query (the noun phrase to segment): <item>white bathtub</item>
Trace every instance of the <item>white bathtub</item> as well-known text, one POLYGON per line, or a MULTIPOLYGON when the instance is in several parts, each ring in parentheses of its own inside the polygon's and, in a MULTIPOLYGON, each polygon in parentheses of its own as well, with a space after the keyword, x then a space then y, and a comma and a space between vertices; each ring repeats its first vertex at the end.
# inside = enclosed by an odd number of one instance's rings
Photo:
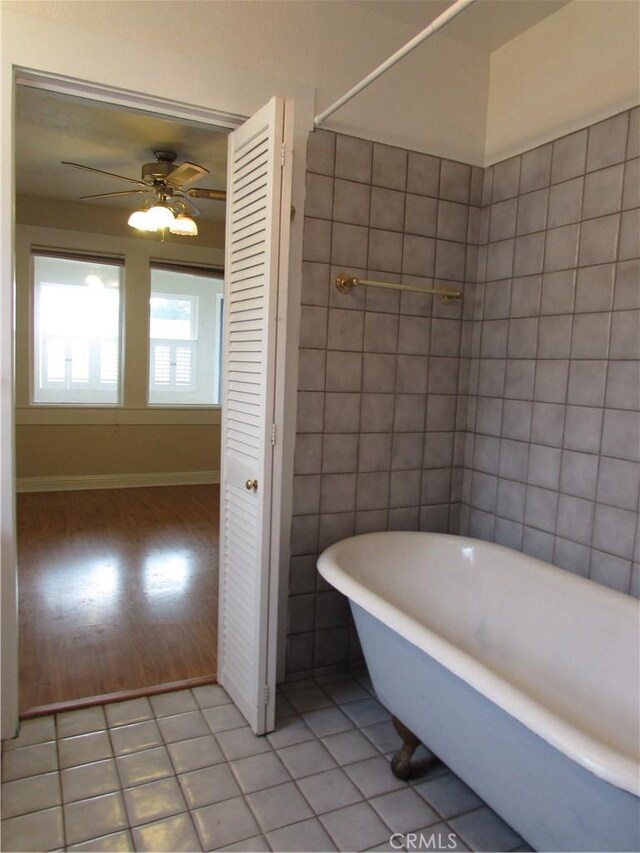
POLYGON ((638 601, 524 554, 490 543, 451 535, 410 532, 383 532, 352 537, 330 547, 319 557, 318 568, 325 580, 349 597, 369 671, 379 698, 387 708, 484 799, 537 850, 640 850, 640 622, 638 601))

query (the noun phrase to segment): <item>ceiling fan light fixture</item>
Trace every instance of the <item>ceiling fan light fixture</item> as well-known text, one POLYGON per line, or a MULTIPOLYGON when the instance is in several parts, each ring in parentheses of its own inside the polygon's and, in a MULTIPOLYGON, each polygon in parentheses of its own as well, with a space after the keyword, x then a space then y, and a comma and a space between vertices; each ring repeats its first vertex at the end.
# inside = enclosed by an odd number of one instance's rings
POLYGON ((173 212, 165 203, 158 203, 150 207, 146 212, 146 220, 148 223, 148 230, 158 230, 171 227, 175 222, 175 217, 173 212))
POLYGON ((198 236, 198 228, 196 222, 191 217, 181 212, 175 219, 174 223, 169 227, 170 233, 183 236, 198 236))
POLYGON ((155 229, 148 220, 147 211, 148 210, 142 209, 134 211, 128 218, 128 225, 138 230, 149 231, 155 229))

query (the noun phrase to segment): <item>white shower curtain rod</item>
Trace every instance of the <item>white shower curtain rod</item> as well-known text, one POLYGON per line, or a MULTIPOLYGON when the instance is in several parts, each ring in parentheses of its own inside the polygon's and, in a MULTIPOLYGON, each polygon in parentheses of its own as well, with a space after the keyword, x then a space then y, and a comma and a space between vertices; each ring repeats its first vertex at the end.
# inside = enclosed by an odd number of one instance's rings
POLYGON ((407 43, 340 98, 331 106, 315 117, 314 122, 315 127, 319 127, 324 121, 346 103, 367 87, 379 77, 436 32, 442 28, 468 7, 473 4, 476 0, 457 0, 452 5, 407 43))

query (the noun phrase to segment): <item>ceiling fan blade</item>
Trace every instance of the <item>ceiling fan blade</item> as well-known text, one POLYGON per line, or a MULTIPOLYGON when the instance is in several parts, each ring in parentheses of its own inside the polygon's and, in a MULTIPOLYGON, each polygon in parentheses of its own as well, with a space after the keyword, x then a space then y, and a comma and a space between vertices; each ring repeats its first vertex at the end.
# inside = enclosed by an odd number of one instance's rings
POLYGON ((92 167, 68 161, 61 161, 63 165, 67 165, 84 170, 117 178, 143 186, 147 186, 143 181, 131 178, 106 171, 92 167))
POLYGON ((222 190, 216 190, 208 188, 194 187, 185 191, 185 193, 192 197, 213 200, 226 201, 227 195, 226 191, 222 190))
POLYGON ((89 198, 114 198, 120 195, 136 195, 139 193, 146 193, 151 192, 151 188, 146 190, 121 190, 120 192, 112 193, 95 193, 92 195, 80 195, 80 201, 85 201, 89 198))
POLYGON ((185 205, 190 211, 192 214, 197 216, 202 215, 202 211, 185 193, 181 192, 174 193, 174 197, 178 197, 185 200, 185 205))
POLYGON ((153 188, 149 188, 145 189, 135 189, 129 190, 87 195, 79 197, 80 200, 95 199, 123 196, 131 194, 141 194, 151 192, 153 188))
POLYGON ((203 175, 208 174, 208 169, 196 164, 188 162, 184 162, 179 165, 165 177, 165 182, 175 187, 182 187, 202 177, 203 175))

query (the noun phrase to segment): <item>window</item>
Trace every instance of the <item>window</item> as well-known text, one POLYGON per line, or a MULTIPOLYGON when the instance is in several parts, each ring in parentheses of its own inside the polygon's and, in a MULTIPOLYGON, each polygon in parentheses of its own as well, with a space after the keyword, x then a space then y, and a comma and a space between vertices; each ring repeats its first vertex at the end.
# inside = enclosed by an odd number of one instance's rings
POLYGON ((120 400, 120 295, 122 266, 118 261, 35 253, 33 257, 34 283, 34 326, 33 401, 39 403, 86 405, 115 405, 120 400))
POLYGON ((221 333, 223 280, 219 272, 187 268, 163 266, 157 264, 151 268, 149 383, 149 405, 211 405, 220 403, 221 333))

